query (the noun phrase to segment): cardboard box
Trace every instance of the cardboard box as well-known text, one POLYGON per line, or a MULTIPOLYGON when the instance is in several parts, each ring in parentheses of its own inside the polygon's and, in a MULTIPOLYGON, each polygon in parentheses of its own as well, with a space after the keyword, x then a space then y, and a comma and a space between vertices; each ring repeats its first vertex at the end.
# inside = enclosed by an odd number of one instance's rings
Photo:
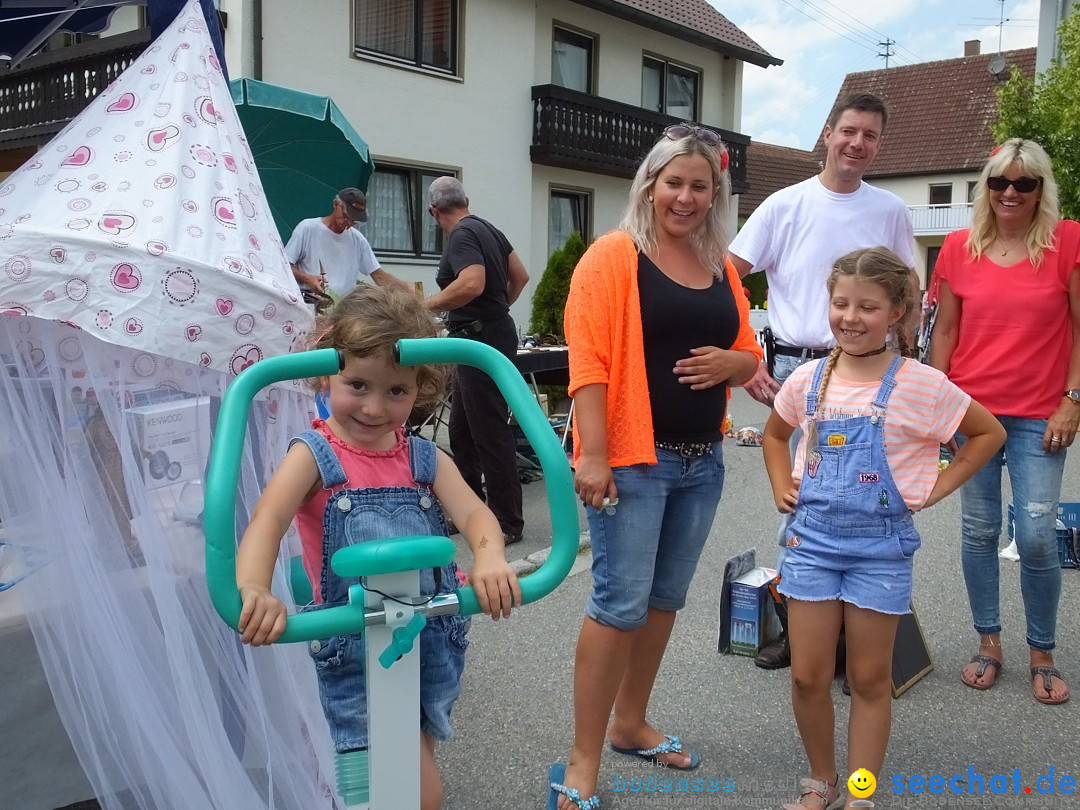
POLYGON ((131 408, 127 411, 134 451, 140 463, 144 481, 148 490, 203 477, 210 447, 210 427, 209 420, 210 398, 204 396, 131 408))
POLYGON ((780 624, 775 612, 775 604, 768 585, 776 579, 777 572, 772 568, 757 567, 731 583, 730 608, 730 653, 754 657, 764 647, 777 638, 780 632, 780 624))

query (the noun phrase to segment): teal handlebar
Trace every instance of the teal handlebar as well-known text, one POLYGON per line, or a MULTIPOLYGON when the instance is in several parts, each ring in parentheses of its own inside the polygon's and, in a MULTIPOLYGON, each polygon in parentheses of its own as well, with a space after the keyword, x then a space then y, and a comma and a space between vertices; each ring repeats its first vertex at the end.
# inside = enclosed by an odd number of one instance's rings
MULTIPOLYGON (((495 381, 540 461, 547 491, 553 538, 550 556, 538 570, 520 581, 523 605, 535 601, 553 591, 569 572, 577 556, 579 534, 578 509, 571 471, 561 444, 520 373, 509 359, 492 347, 477 341, 459 338, 400 340, 398 346, 401 364, 406 365, 429 363, 461 363, 473 366, 485 372, 495 381)), ((461 614, 473 614, 481 611, 472 586, 458 589, 461 614)))
MULTIPOLYGON (((214 607, 228 625, 237 628, 242 602, 236 585, 236 494, 250 405, 259 391, 269 385, 293 379, 334 375, 341 369, 341 356, 331 348, 264 359, 243 371, 230 385, 222 401, 207 474, 204 512, 207 584, 214 607)), ((520 581, 524 604, 549 594, 566 577, 577 555, 579 527, 571 472, 561 445, 518 370, 509 359, 491 347, 476 341, 456 338, 431 338, 400 341, 398 347, 401 364, 460 363, 477 367, 494 378, 543 467, 552 525, 553 543, 549 557, 537 571, 520 581)), ((365 626, 364 606, 351 604, 290 616, 280 643, 302 641, 362 632, 365 626)), ((472 586, 457 591, 461 614, 475 614, 481 610, 472 586)))

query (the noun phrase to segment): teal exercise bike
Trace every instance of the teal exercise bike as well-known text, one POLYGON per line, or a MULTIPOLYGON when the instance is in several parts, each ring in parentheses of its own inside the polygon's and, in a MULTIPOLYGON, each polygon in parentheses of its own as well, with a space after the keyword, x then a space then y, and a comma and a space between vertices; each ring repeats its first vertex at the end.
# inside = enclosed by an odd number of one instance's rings
MULTIPOLYGON (((424 536, 384 539, 340 549, 331 560, 332 569, 341 577, 367 577, 368 589, 355 584, 349 591, 349 604, 289 617, 286 630, 277 643, 308 642, 337 635, 366 633, 365 666, 368 679, 370 750, 337 755, 338 794, 347 807, 377 810, 416 810, 420 802, 419 655, 416 640, 429 617, 455 613, 466 615, 481 612, 472 586, 413 607, 419 600, 419 571, 451 562, 456 548, 448 537, 424 536)), ((333 375, 342 368, 342 356, 334 349, 323 349, 262 360, 246 369, 230 385, 222 402, 206 483, 205 518, 207 583, 213 604, 224 621, 236 630, 242 603, 236 585, 236 493, 249 410, 254 397, 266 386, 283 381, 333 375)), ((402 339, 397 348, 400 364, 457 363, 478 367, 494 379, 541 463, 547 490, 553 537, 552 553, 538 570, 521 580, 522 603, 533 602, 552 592, 570 571, 578 552, 579 527, 571 471, 559 441, 517 369, 503 354, 477 341, 455 338, 402 339)))

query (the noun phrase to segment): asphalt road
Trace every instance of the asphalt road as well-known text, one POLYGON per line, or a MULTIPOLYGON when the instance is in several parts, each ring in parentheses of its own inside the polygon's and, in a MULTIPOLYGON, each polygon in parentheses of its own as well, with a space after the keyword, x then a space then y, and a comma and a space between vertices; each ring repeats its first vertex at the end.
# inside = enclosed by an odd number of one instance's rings
MULTIPOLYGON (((1070 703, 1054 707, 1037 704, 1031 693, 1017 563, 1001 561, 1005 667, 994 689, 982 693, 962 685, 958 672, 977 649, 960 568, 958 495, 916 517, 924 542, 917 556, 913 599, 935 669, 894 702, 892 740, 874 800, 876 807, 994 807, 1057 808, 1080 807, 1080 791, 1063 793, 1080 780, 1080 670, 1077 629, 1080 612, 1080 571, 1064 570, 1056 662, 1078 694, 1070 703), (907 786, 910 776, 963 776, 953 784, 967 792, 970 775, 982 776, 983 793, 893 793, 894 776, 907 786), (990 793, 1003 785, 1007 796, 990 793)), ((796 781, 808 770, 790 706, 788 670, 763 672, 747 658, 716 654, 718 602, 723 565, 735 553, 756 546, 760 565, 775 562, 774 537, 777 519, 759 449, 725 444, 726 481, 724 495, 685 609, 679 617, 654 693, 649 717, 660 730, 680 736, 701 754, 700 791, 674 782, 671 792, 612 790, 621 780, 648 779, 653 770, 606 751, 600 781, 604 808, 774 807, 797 796, 796 781)), ((499 622, 475 618, 462 694, 453 714, 458 738, 440 746, 437 754, 447 786, 446 810, 544 807, 549 763, 567 756, 572 734, 572 680, 574 647, 591 581, 587 570, 570 576, 553 594, 499 622)), ((511 549, 511 557, 522 557, 550 543, 544 484, 526 484, 526 540, 511 549)), ((763 426, 768 412, 739 389, 730 407, 736 427, 763 426)), ((838 759, 843 764, 848 704, 836 680, 838 759)), ((1067 463, 1063 500, 1080 500, 1080 474, 1075 457, 1067 463)))

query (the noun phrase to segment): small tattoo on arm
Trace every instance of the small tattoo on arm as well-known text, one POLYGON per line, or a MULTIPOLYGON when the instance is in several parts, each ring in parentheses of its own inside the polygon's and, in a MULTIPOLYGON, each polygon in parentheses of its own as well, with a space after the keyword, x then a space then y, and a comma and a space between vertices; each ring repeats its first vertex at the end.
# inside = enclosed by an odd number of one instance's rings
POLYGON ((479 548, 484 548, 488 547, 489 541, 487 537, 482 537, 478 545, 479 548))

